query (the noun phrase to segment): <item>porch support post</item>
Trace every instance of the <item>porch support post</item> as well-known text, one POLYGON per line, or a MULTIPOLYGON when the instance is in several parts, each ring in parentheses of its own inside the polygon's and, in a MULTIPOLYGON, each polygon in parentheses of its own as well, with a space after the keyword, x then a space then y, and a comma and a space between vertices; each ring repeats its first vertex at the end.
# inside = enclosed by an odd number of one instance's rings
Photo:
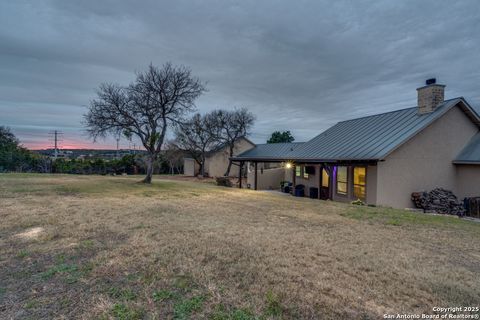
POLYGON ((239 187, 241 190, 242 186, 242 170, 244 162, 242 161, 240 161, 239 172, 239 187))
POLYGON ((333 167, 330 166, 329 169, 329 197, 332 201, 333 199, 333 188, 337 186, 334 186, 334 178, 333 176, 334 172, 333 167))
POLYGON ((320 164, 318 167, 319 169, 318 173, 319 177, 318 182, 318 194, 317 196, 319 200, 320 198, 322 184, 323 174, 323 165, 320 164))
POLYGON ((254 162, 254 181, 255 187, 254 185, 254 190, 257 190, 258 175, 257 168, 257 162, 254 162))
POLYGON ((295 163, 292 167, 292 185, 293 189, 295 189, 296 183, 296 165, 295 163))

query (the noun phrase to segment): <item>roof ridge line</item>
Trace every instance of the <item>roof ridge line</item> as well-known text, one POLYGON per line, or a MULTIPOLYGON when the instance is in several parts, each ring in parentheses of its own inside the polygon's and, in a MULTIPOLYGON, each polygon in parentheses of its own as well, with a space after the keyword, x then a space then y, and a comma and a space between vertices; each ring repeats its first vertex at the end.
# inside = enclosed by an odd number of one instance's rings
MULTIPOLYGON (((391 113, 403 111, 410 109, 418 108, 418 106, 413 106, 415 107, 410 107, 394 110, 381 113, 354 118, 340 121, 336 123, 341 123, 350 121, 357 120, 370 117, 378 116, 391 113)), ((450 101, 455 100, 463 99, 463 97, 458 97, 449 99, 443 101, 442 104, 450 101)))
POLYGON ((272 145, 287 144, 297 144, 306 143, 304 142, 280 142, 276 143, 264 143, 256 144, 256 146, 261 145, 272 145))

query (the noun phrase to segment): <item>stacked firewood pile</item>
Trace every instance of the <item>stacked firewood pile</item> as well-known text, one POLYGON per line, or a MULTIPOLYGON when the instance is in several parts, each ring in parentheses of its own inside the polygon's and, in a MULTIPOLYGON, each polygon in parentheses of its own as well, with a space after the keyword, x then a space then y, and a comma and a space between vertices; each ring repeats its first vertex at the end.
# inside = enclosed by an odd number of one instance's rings
POLYGON ((429 192, 413 192, 411 198, 417 208, 424 209, 425 212, 433 212, 441 214, 448 214, 462 216, 466 213, 463 205, 451 191, 441 188, 436 188, 429 192))

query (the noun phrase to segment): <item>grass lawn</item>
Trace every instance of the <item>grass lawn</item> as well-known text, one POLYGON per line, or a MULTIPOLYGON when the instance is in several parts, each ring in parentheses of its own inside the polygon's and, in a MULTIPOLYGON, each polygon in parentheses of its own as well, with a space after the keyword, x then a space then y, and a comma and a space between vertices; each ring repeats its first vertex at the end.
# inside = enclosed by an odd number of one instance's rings
POLYGON ((155 178, 151 187, 136 183, 141 177, 106 177, 96 176, 0 174, 0 319, 74 318, 93 319, 304 319, 380 319, 384 313, 432 312, 432 307, 475 306, 480 302, 480 224, 451 217, 421 215, 393 209, 365 207, 285 196, 278 194, 217 187, 211 184, 155 178))

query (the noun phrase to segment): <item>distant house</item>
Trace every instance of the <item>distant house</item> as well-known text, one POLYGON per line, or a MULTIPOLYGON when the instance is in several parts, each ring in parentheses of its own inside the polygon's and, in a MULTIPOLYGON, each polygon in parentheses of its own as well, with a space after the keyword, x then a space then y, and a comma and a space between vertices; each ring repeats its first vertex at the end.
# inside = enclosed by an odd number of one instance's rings
POLYGON ((339 122, 306 143, 259 145, 232 158, 237 163, 248 164, 247 185, 255 189, 279 188, 280 181, 285 180, 292 182, 294 186, 301 184, 305 186, 305 195, 309 197, 311 189, 314 197, 339 201, 349 201, 360 199, 369 204, 388 206, 399 208, 412 207, 411 193, 441 187, 452 190, 458 197, 480 196, 480 116, 463 97, 444 100, 444 85, 436 84, 433 78, 426 85, 418 89, 418 105, 410 108, 339 122), (282 169, 258 170, 259 165, 266 162, 282 163, 282 169))
MULTIPOLYGON (((224 176, 228 166, 229 160, 229 151, 227 146, 223 145, 214 150, 210 151, 207 155, 205 162, 205 173, 210 177, 215 177, 224 176)), ((194 159, 186 157, 184 160, 184 174, 187 176, 197 176, 200 172, 200 166, 194 159)), ((245 137, 241 137, 236 141, 234 149, 234 156, 244 152, 251 149, 255 147, 255 144, 245 137)), ((231 175, 235 175, 235 166, 232 166, 231 175)))

